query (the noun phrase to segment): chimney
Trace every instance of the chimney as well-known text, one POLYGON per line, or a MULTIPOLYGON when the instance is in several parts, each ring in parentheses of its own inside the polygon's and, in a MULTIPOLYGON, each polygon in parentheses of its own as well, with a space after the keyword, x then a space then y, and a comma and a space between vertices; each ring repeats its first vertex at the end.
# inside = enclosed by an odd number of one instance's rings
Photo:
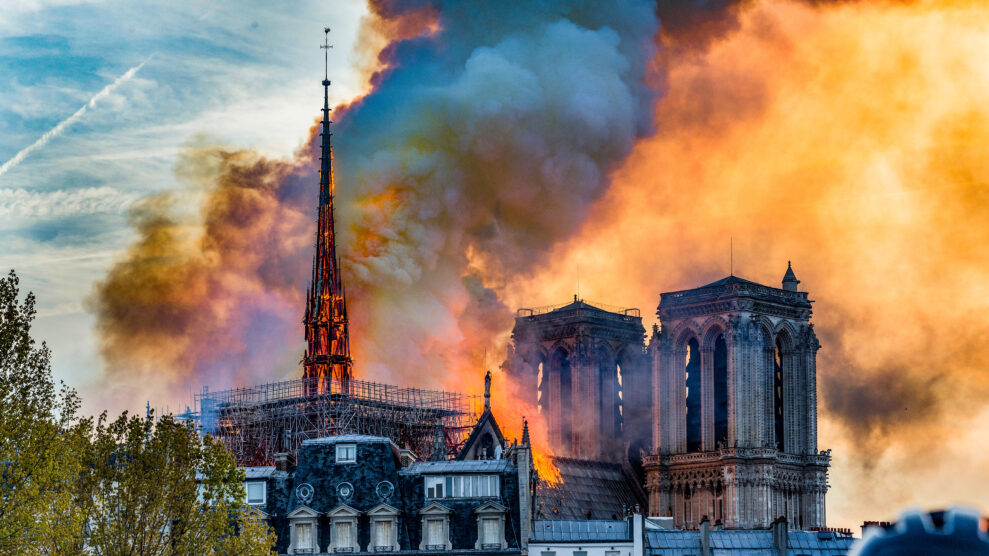
POLYGON ((411 449, 405 448, 400 449, 400 460, 402 468, 407 468, 413 463, 417 461, 417 456, 411 449))
POLYGON ((702 556, 711 556, 710 529, 710 523, 706 515, 701 519, 700 528, 700 536, 701 552, 702 556))
POLYGON ((787 556, 788 552, 788 525, 785 516, 781 516, 773 522, 771 527, 773 539, 773 546, 777 549, 779 556, 787 556))
POLYGON ((280 452, 275 454, 274 455, 274 459, 276 471, 289 472, 292 470, 293 463, 291 454, 286 452, 280 452))

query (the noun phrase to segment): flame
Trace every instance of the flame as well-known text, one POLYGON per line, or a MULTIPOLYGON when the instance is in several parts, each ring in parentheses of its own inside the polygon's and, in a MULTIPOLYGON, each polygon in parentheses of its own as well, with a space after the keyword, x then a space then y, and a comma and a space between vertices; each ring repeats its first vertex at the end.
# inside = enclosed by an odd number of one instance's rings
POLYGON ((541 480, 549 485, 553 487, 560 486, 563 481, 559 470, 554 463, 551 456, 543 452, 534 452, 533 455, 534 466, 541 480))

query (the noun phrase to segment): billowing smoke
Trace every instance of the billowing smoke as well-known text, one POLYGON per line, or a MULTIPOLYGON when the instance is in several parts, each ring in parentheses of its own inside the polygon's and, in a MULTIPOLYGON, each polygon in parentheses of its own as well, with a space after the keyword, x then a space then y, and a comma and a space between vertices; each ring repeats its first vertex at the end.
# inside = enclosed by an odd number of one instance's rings
MULTIPOLYGON (((501 359, 514 307, 566 300, 574 291, 578 266, 584 296, 652 311, 660 292, 696 286, 727 274, 733 237, 735 273, 767 284, 778 283, 789 259, 816 303, 814 320, 825 348, 820 352, 821 446, 836 448, 828 515, 834 524, 853 527, 864 518, 887 518, 907 502, 925 506, 989 498, 979 480, 989 460, 969 447, 985 444, 988 351, 985 347, 989 270, 985 261, 989 130, 986 14, 973 2, 814 2, 771 0, 708 2, 659 2, 665 29, 655 41, 657 8, 641 2, 529 2, 519 6, 408 1, 376 2, 372 30, 387 33, 370 94, 336 113, 338 224, 353 325, 355 368, 359 376, 397 383, 477 391, 486 347, 491 368, 501 359)), ((297 376, 302 333, 299 322, 311 251, 316 183, 311 139, 293 161, 267 161, 250 153, 203 147, 191 149, 179 172, 203 194, 202 216, 161 209, 162 199, 150 200, 134 217, 140 239, 94 297, 107 363, 116 382, 153 391, 297 376)), ((500 375, 494 377, 501 425, 517 435, 519 413, 535 413, 500 375)))
MULTIPOLYGON (((484 366, 495 368, 504 356, 503 341, 513 313, 496 292, 509 280, 538 271, 549 248, 576 232, 637 139, 651 133, 655 93, 648 83, 648 68, 655 54, 656 14, 651 2, 531 2, 508 7, 501 3, 375 2, 376 27, 400 35, 381 51, 371 93, 336 113, 335 136, 338 230, 350 307, 356 373, 359 377, 421 386, 479 390, 484 366)), ((105 357, 116 381, 136 376, 150 388, 267 380, 298 375, 301 299, 308 273, 316 195, 313 138, 294 161, 268 161, 244 152, 194 147, 180 166, 179 173, 203 192, 202 230, 151 201, 133 216, 141 239, 98 288, 95 300, 105 357)), ((505 401, 502 425, 517 434, 523 413, 535 418, 534 409, 505 401)), ((507 399, 511 387, 497 377, 495 385, 507 399)), ((314 114, 320 92, 314 80, 314 114)))
POLYGON ((555 248, 541 273, 512 287, 520 299, 552 292, 558 299, 573 290, 573 268, 581 267, 581 288, 586 296, 651 310, 661 292, 697 286, 727 275, 734 243, 734 274, 778 287, 789 259, 815 304, 814 322, 823 345, 818 361, 822 424, 820 445, 836 449, 828 516, 836 525, 855 526, 864 519, 892 518, 906 504, 934 507, 962 501, 983 506, 989 493, 978 480, 989 464, 979 447, 986 442, 989 351, 983 340, 989 332, 989 265, 984 255, 989 238, 989 112, 984 101, 989 91, 987 13, 974 2, 856 3, 812 3, 768 0, 736 6, 731 29, 693 52, 662 50, 656 62, 665 69, 664 94, 656 104, 657 135, 641 141, 577 236, 555 248))
POLYGON ((98 330, 109 375, 93 394, 109 405, 124 407, 144 399, 173 404, 189 403, 191 391, 203 386, 221 386, 294 377, 302 339, 297 332, 304 295, 300 278, 307 275, 312 233, 312 171, 303 152, 296 163, 266 160, 253 153, 203 145, 189 146, 178 165, 176 174, 190 186, 185 198, 195 192, 202 201, 200 213, 180 210, 180 196, 167 194, 151 197, 138 204, 129 216, 139 238, 99 285, 89 303, 98 315, 98 330))

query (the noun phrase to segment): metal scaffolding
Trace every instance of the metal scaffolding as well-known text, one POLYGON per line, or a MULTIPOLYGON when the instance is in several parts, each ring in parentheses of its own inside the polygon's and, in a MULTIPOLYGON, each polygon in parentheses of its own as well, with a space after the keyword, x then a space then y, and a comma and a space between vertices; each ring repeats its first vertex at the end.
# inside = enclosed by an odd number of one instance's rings
POLYGON ((201 431, 221 441, 234 455, 239 466, 272 465, 275 452, 296 453, 305 439, 344 434, 362 434, 388 437, 401 447, 411 449, 421 459, 431 458, 438 424, 442 425, 448 455, 455 453, 463 445, 480 412, 480 397, 448 392, 406 388, 353 379, 304 378, 215 392, 206 389, 195 395, 195 418, 201 431))

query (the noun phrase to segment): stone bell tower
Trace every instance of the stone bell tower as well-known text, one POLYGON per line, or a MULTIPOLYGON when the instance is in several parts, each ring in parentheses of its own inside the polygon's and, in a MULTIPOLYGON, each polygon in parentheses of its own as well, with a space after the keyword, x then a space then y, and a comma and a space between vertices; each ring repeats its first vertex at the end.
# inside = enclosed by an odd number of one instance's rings
POLYGON ((767 528, 777 517, 784 516, 793 527, 825 527, 825 499, 830 452, 817 452, 816 354, 820 346, 810 321, 812 309, 808 294, 797 290, 798 281, 789 265, 779 289, 731 276, 699 288, 662 294, 658 312, 662 330, 656 329, 649 347, 653 377, 653 454, 644 460, 651 515, 672 516, 677 527, 697 528, 704 516, 729 528, 767 528))
POLYGON ((508 372, 531 396, 545 420, 555 455, 597 461, 623 461, 630 446, 647 447, 651 418, 649 410, 649 373, 643 350, 644 329, 638 309, 607 310, 574 297, 573 303, 560 306, 518 310, 513 331, 513 342, 509 349, 508 372))

